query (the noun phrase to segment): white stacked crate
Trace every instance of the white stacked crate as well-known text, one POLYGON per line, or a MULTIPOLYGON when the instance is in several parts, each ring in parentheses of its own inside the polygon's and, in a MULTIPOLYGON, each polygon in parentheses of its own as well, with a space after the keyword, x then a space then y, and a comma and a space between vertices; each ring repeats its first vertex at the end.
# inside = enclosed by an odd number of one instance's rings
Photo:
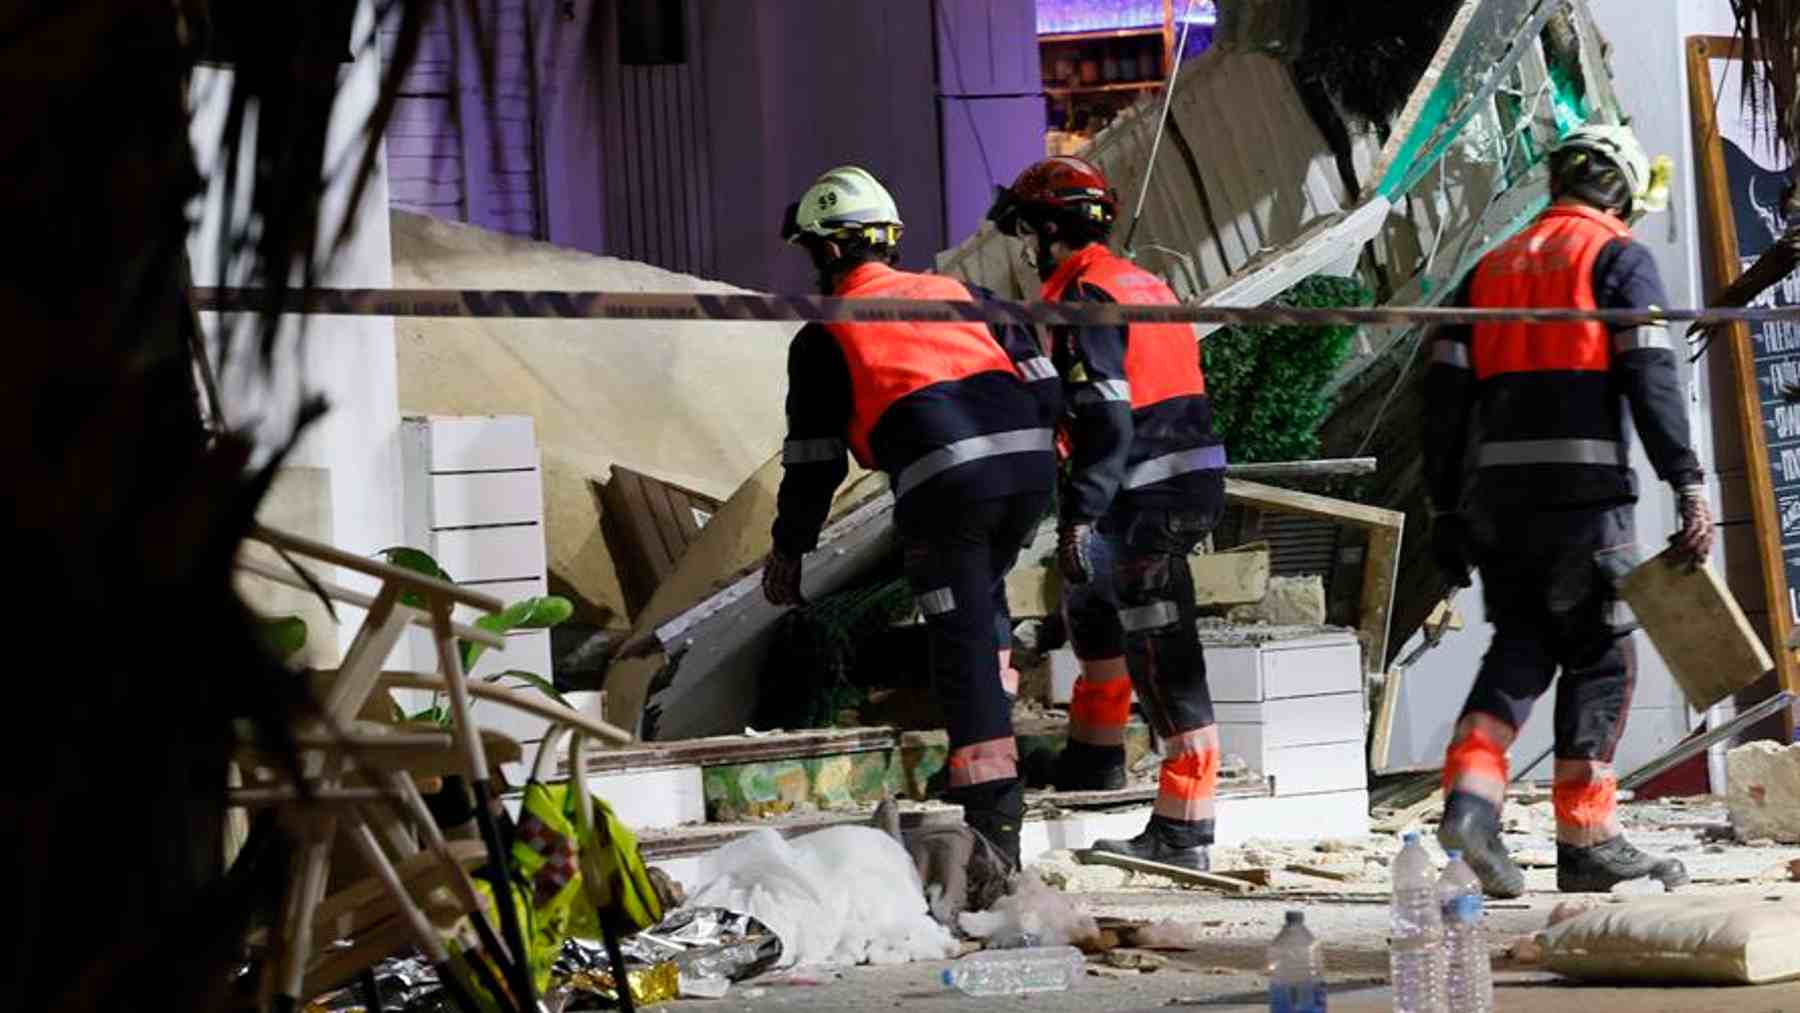
POLYGON ((1252 768, 1272 779, 1275 797, 1365 792, 1363 675, 1358 640, 1346 631, 1252 644, 1227 641, 1206 644, 1205 654, 1223 754, 1241 756, 1252 768))
MULTIPOLYGON (((403 418, 403 454, 406 477, 404 530, 407 545, 428 552, 457 583, 481 590, 507 603, 547 593, 541 471, 532 418, 528 416, 410 416, 403 418)), ((552 678, 549 630, 528 630, 509 633, 505 651, 484 650, 469 674, 481 680, 510 669, 552 678)), ((476 720, 526 743, 528 761, 548 723, 491 702, 475 704, 476 720)), ((424 664, 433 657, 429 640, 422 630, 415 630, 414 657, 424 664)), ((470 623, 481 614, 466 607, 455 613, 458 620, 470 623)), ((514 691, 533 695, 540 691, 526 687, 514 691)))

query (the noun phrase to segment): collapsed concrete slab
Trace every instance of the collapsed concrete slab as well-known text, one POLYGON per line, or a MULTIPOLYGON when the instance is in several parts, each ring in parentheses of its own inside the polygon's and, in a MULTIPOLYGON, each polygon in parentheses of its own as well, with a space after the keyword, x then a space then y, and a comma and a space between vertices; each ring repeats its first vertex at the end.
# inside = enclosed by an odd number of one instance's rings
MULTIPOLYGON (((624 598, 600 533, 600 508, 590 483, 606 480, 617 463, 722 500, 779 449, 785 431, 786 353, 797 323, 716 323, 400 318, 395 321, 400 405, 405 412, 465 415, 523 413, 533 416, 544 465, 547 551, 553 588, 574 598, 587 621, 621 630, 628 624, 624 598)), ((628 261, 591 255, 398 210, 392 213, 394 284, 399 287, 533 289, 732 293, 743 289, 628 261)))
POLYGON ((1782 745, 1761 740, 1731 750, 1728 756, 1728 805, 1731 822, 1739 838, 1745 840, 1766 839, 1789 844, 1800 844, 1800 744, 1782 745))

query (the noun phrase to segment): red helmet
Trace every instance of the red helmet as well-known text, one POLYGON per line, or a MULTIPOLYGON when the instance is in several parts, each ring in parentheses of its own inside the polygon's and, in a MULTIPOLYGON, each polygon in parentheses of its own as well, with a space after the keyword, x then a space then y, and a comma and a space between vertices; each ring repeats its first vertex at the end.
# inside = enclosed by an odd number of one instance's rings
POLYGON ((1072 156, 1056 156, 1035 163, 1021 173, 1010 188, 997 188, 996 200, 988 216, 1004 234, 1016 236, 1020 216, 1036 209, 1039 213, 1073 211, 1110 224, 1117 212, 1118 196, 1100 169, 1086 160, 1072 156))

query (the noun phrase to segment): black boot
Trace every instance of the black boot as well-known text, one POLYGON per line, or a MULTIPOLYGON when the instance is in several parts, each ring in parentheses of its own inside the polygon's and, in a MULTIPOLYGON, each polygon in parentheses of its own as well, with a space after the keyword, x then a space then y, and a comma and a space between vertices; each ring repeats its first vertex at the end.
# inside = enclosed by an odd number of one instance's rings
POLYGON ((1673 858, 1660 858, 1643 853, 1620 835, 1598 845, 1584 847, 1558 843, 1557 883, 1559 891, 1573 893, 1603 893, 1620 883, 1645 878, 1655 879, 1671 890, 1688 883, 1689 879, 1683 863, 1673 858))
POLYGON ((1211 821, 1193 822, 1152 815, 1146 829, 1136 837, 1126 840, 1096 840, 1091 850, 1202 872, 1210 870, 1209 856, 1205 846, 1211 839, 1211 821))
POLYGON ((1102 746, 1070 740, 1058 756, 1050 780, 1060 792, 1122 790, 1127 784, 1126 755, 1124 746, 1102 746))
POLYGON ((1024 813, 1024 789, 1021 782, 1015 779, 987 783, 953 790, 948 799, 964 807, 964 823, 988 840, 1010 864, 1011 871, 1021 868, 1020 830, 1024 813))
POLYGON ((1496 898, 1515 898, 1523 894, 1525 888, 1524 873, 1509 856, 1501 837, 1498 808, 1487 800, 1465 792, 1451 792, 1437 836, 1442 847, 1447 850, 1461 850, 1464 859, 1478 877, 1486 894, 1496 898))

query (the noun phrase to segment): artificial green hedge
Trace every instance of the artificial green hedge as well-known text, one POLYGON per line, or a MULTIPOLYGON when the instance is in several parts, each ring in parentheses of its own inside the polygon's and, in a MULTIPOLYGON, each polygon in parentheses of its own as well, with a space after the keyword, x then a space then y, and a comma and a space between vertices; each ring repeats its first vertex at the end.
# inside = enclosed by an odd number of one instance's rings
MULTIPOLYGON (((1280 326, 1223 327, 1202 341, 1207 387, 1213 404, 1215 431, 1225 443, 1231 462, 1240 463, 1303 460, 1317 455, 1318 429, 1330 410, 1322 388, 1347 359, 1356 328, 1349 326, 1292 327, 1280 326)), ((1352 278, 1318 275, 1303 280, 1275 300, 1276 305, 1298 307, 1369 306, 1373 295, 1352 278)))

